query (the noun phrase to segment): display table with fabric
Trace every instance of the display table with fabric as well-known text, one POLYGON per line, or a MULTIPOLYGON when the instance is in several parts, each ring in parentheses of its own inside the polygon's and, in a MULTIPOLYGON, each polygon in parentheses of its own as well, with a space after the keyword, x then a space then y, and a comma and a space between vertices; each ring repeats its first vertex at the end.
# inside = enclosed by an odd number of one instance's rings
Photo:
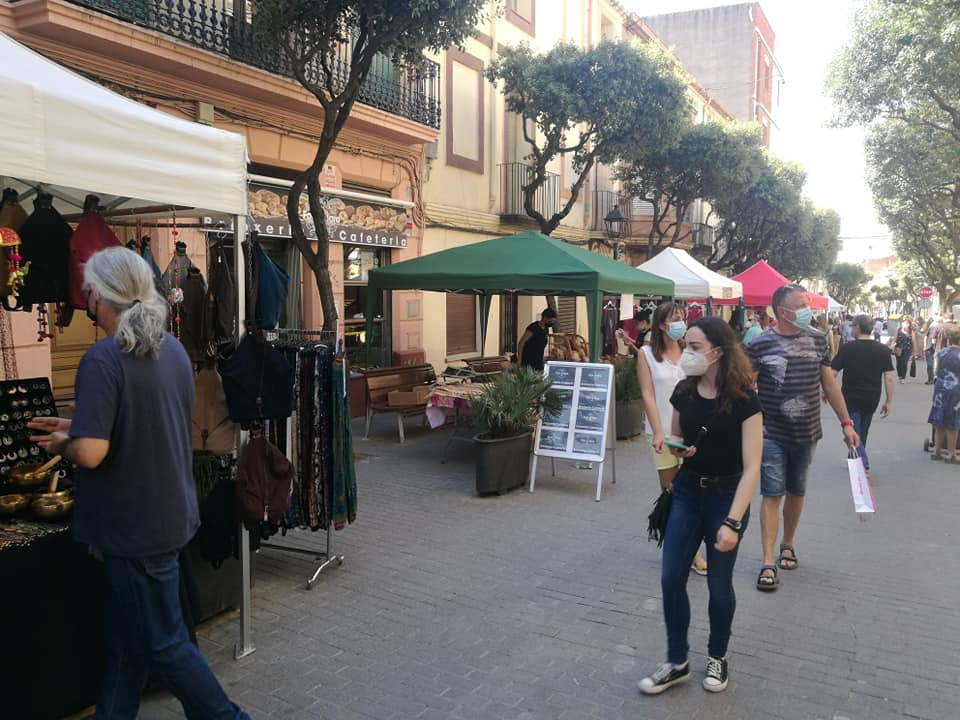
POLYGON ((3 591, 0 595, 0 617, 3 623, 4 670, 0 675, 0 699, 3 717, 55 720, 72 714, 95 703, 105 660, 103 621, 108 588, 102 564, 90 556, 85 547, 75 542, 67 525, 42 523, 26 520, 0 521, 0 575, 3 579, 3 591))
POLYGON ((451 443, 455 440, 467 440, 470 436, 458 434, 458 430, 463 427, 469 427, 470 405, 473 398, 482 393, 486 386, 484 383, 462 383, 458 384, 437 385, 431 392, 428 398, 426 416, 431 428, 436 429, 445 425, 448 417, 454 417, 450 435, 441 453, 441 463, 445 463, 446 453, 451 443))

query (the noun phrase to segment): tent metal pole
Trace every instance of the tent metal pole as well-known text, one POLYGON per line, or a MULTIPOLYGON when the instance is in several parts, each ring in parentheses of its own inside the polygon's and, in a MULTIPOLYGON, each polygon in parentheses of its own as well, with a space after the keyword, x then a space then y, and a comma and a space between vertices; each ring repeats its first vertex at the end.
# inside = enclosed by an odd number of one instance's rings
MULTIPOLYGON (((239 659, 251 654, 256 649, 252 641, 251 614, 251 557, 248 531, 241 521, 238 534, 240 546, 241 574, 240 639, 235 646, 234 658, 239 659)), ((234 262, 237 293, 236 303, 237 315, 236 338, 238 342, 243 329, 246 307, 246 275, 242 248, 242 244, 246 237, 247 218, 239 214, 235 219, 234 236, 234 262)), ((246 439, 247 432, 238 429, 236 446, 238 454, 246 439)))

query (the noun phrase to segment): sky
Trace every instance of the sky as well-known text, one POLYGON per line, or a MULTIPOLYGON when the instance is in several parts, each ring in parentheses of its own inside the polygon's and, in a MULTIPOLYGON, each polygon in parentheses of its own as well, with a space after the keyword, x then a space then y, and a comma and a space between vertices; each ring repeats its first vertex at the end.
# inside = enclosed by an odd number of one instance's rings
MULTIPOLYGON (((824 84, 830 62, 842 49, 851 31, 853 14, 862 3, 858 0, 760 0, 760 4, 775 33, 774 54, 783 70, 785 82, 780 91, 780 103, 773 113, 779 129, 772 138, 771 149, 777 155, 800 163, 809 173, 803 192, 818 206, 834 208, 841 215, 843 246, 839 261, 856 261, 891 253, 888 229, 879 222, 865 178, 862 128, 835 128, 828 126, 834 110, 832 99, 825 93, 824 84)), ((641 16, 733 4, 722 0, 625 0, 624 4, 641 16)))

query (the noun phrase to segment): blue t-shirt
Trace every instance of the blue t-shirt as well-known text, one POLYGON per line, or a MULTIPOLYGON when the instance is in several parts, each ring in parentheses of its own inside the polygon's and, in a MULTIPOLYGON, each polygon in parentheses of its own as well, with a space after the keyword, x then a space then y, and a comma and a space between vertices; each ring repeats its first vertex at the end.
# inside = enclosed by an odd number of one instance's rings
POLYGON ((182 548, 193 537, 200 523, 192 472, 192 440, 191 427, 194 397, 193 368, 181 343, 166 333, 156 358, 137 358, 120 350, 112 336, 95 343, 82 357, 75 380, 76 409, 69 432, 72 437, 108 439, 111 446, 100 466, 92 469, 77 468, 73 528, 75 538, 100 550, 105 555, 125 557, 146 557, 182 548))

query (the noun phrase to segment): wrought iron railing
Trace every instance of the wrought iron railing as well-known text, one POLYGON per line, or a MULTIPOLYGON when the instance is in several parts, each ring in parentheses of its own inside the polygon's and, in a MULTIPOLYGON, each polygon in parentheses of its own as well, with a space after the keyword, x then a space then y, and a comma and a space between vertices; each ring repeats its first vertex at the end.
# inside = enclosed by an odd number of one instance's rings
MULTIPOLYGON (((294 77, 289 61, 283 54, 256 41, 248 18, 234 17, 232 0, 67 0, 74 4, 102 12, 127 22, 159 32, 197 47, 282 76, 294 77)), ((426 60, 423 69, 399 67, 389 57, 377 56, 360 93, 359 102, 434 128, 440 127, 439 64, 426 60)), ((350 67, 349 47, 345 46, 330 59, 336 92, 346 83, 350 67)), ((307 77, 318 82, 322 76, 318 61, 307 67, 307 77)))
POLYGON ((629 196, 624 195, 617 191, 601 190, 593 190, 590 230, 597 232, 606 232, 607 230, 604 220, 614 207, 618 207, 621 213, 628 221, 627 226, 623 230, 625 236, 629 236, 632 225, 631 220, 631 201, 629 196))
MULTIPOLYGON (((515 162, 498 165, 501 171, 501 185, 503 196, 502 200, 501 215, 507 217, 521 217, 525 216, 523 187, 533 179, 533 168, 523 163, 515 162)), ((552 172, 546 172, 546 182, 537 189, 534 198, 534 206, 545 218, 550 218, 560 210, 560 175, 552 172)))

